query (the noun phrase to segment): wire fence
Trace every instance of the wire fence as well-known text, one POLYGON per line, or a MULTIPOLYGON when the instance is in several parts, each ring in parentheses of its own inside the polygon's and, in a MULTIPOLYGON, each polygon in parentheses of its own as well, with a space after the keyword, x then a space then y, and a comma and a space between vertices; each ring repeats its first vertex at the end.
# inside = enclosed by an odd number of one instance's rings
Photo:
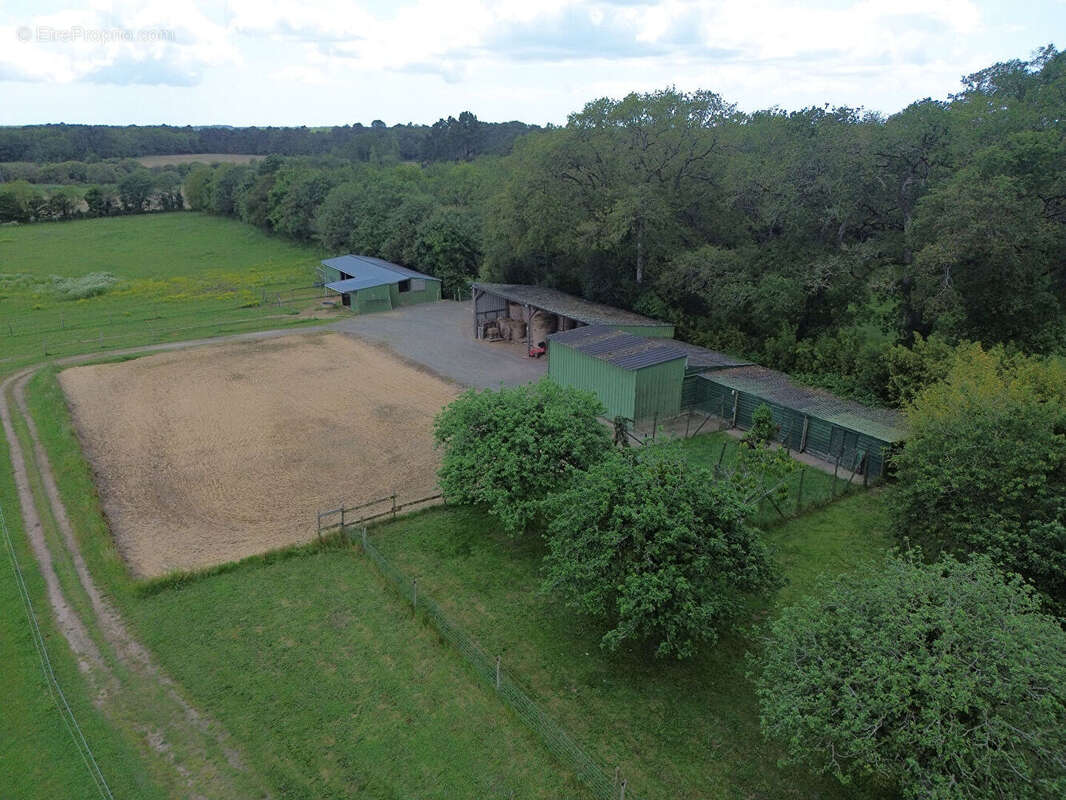
POLYGON ((417 581, 404 575, 376 548, 367 533, 367 528, 362 526, 360 540, 362 549, 379 571, 411 605, 415 611, 421 610, 434 629, 458 650, 480 680, 493 689, 527 726, 538 735, 548 750, 589 788, 594 796, 603 800, 637 800, 637 795, 628 790, 627 783, 620 768, 609 775, 550 717, 537 705, 499 656, 491 656, 468 634, 448 617, 437 603, 419 588, 417 581))
POLYGON ((67 728, 99 795, 106 800, 114 800, 114 796, 100 768, 98 763, 55 674, 30 596, 6 522, 2 507, 0 505, 0 525, 15 577, 16 584, 24 606, 32 638, 40 660, 45 681, 67 728))

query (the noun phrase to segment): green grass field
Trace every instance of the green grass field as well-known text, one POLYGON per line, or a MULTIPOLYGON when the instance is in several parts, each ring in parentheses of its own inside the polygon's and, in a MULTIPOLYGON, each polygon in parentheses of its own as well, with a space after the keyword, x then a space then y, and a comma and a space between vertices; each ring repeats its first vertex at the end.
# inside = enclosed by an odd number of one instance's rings
MULTIPOLYGON (((797 469, 788 476, 785 486, 785 501, 767 499, 760 502, 754 518, 755 523, 764 526, 773 526, 798 513, 825 505, 848 493, 859 490, 858 484, 850 484, 841 476, 835 479, 832 474, 797 461, 797 469)), ((653 445, 658 452, 677 455, 690 462, 712 470, 719 466, 727 471, 733 467, 741 444, 740 440, 724 432, 715 432, 653 445)))
MULTIPOLYGON (((595 627, 538 590, 542 543, 536 539, 513 539, 501 533, 492 519, 473 509, 441 509, 379 527, 372 532, 378 549, 410 576, 491 653, 497 653, 525 681, 550 714, 579 740, 602 765, 620 765, 637 795, 650 798, 749 798, 872 797, 872 787, 844 788, 828 780, 816 779, 802 770, 776 768, 778 752, 761 739, 753 689, 745 676, 744 652, 758 648, 753 639, 738 632, 689 662, 658 661, 636 648, 613 656, 602 652, 595 627)), ((774 528, 766 534, 789 581, 772 606, 753 608, 753 621, 773 612, 774 607, 809 591, 821 571, 838 571, 881 554, 888 545, 887 524, 880 493, 860 493, 774 528)))
MULTIPOLYGON (((30 403, 93 572, 107 586, 141 637, 197 704, 213 713, 230 731, 254 767, 282 797, 341 797, 361 789, 373 797, 420 796, 579 797, 583 791, 493 694, 481 686, 459 657, 420 620, 355 549, 309 547, 282 556, 259 558, 210 576, 170 585, 131 582, 113 549, 53 371, 43 372, 31 384, 30 403)), ((491 652, 498 652, 544 707, 609 773, 618 764, 640 797, 870 797, 869 786, 848 790, 800 770, 776 768, 777 751, 762 740, 743 655, 758 645, 738 632, 690 663, 656 662, 642 652, 604 655, 593 627, 538 591, 540 540, 514 540, 498 533, 491 519, 473 509, 438 509, 379 527, 374 534, 377 545, 491 652)), ((880 493, 858 494, 769 530, 768 537, 790 582, 779 594, 779 604, 808 591, 821 570, 841 570, 884 551, 888 541, 880 493)), ((755 607, 753 620, 773 610, 755 607)))
POLYGON ((192 702, 209 712, 227 728, 254 770, 282 798, 375 797, 501 797, 530 798, 585 797, 583 788, 557 765, 535 737, 490 692, 476 683, 459 656, 413 617, 407 605, 390 591, 371 565, 350 548, 313 546, 250 561, 213 575, 178 584, 139 584, 129 580, 113 547, 97 501, 89 468, 80 451, 53 370, 40 373, 30 384, 29 401, 40 434, 61 482, 59 486, 93 574, 107 587, 134 628, 168 672, 182 684, 192 702))
MULTIPOLYGON (((180 212, 0 228, 0 374, 52 357, 305 323, 293 305, 276 305, 277 294, 289 297, 294 290, 311 287, 322 252, 279 239, 236 221, 196 213, 180 212), (110 273, 115 279, 101 295, 76 298, 91 291, 91 286, 78 280, 97 273, 110 273)), ((302 306, 314 305, 313 292, 307 291, 302 306)), ((90 285, 107 283, 95 279, 90 285)))
MULTIPOLYGON (((290 297, 293 290, 310 285, 320 254, 312 248, 296 246, 230 220, 182 213, 0 228, 0 375, 51 357, 304 323, 291 306, 260 305, 264 290, 290 297), (64 299, 62 290, 78 286, 78 279, 93 272, 110 272, 117 278, 106 293, 83 299, 64 299)), ((0 657, 5 679, 4 711, 0 716, 0 795, 24 798, 92 797, 95 789, 45 681, 6 551, 0 571, 0 657)), ((0 466, 0 499, 58 678, 118 797, 164 797, 153 780, 154 768, 140 757, 130 729, 116 727, 96 710, 63 638, 53 628, 40 574, 22 532, 5 443, 0 466)), ((111 577, 124 572, 107 537, 91 539, 101 550, 94 565, 110 564, 111 577)), ((66 495, 69 502, 89 504, 96 515, 92 483, 66 495)), ((74 603, 81 603, 68 565, 56 564, 74 603)))
MULTIPOLYGON (((130 580, 112 542, 53 370, 47 368, 32 381, 28 399, 89 567, 135 631, 193 702, 224 725, 254 771, 278 798, 347 797, 583 797, 584 791, 528 730, 408 606, 356 550, 328 544, 262 557, 190 580, 141 584, 130 580)), ((762 741, 743 655, 758 643, 740 631, 689 663, 655 662, 639 651, 606 656, 592 627, 538 591, 540 541, 507 539, 482 513, 468 509, 438 509, 377 528, 377 545, 491 652, 497 652, 553 717, 609 771, 620 765, 635 797, 870 797, 869 788, 846 789, 797 769, 776 768, 777 751, 762 741)), ((309 284, 319 255, 229 220, 186 213, 0 228, 0 374, 51 357, 306 322, 282 308, 258 305, 264 289, 280 292, 309 284), (79 300, 61 299, 82 275, 110 271, 117 279, 105 293, 79 300)), ((0 720, 0 794, 29 798, 92 797, 89 777, 43 679, 10 568, 0 576, 0 654, 7 690, 0 720)), ((154 722, 150 688, 127 702, 124 713, 105 718, 94 706, 62 637, 50 625, 40 577, 18 522, 9 461, 0 464, 0 494, 61 681, 117 796, 154 798, 167 795, 158 759, 146 752, 138 726, 154 722)), ((883 552, 888 542, 880 494, 863 492, 774 528, 767 534, 790 581, 771 606, 752 607, 753 621, 810 589, 821 570, 838 571, 883 552)), ((730 463, 736 442, 721 434, 670 444, 698 464, 730 463)), ((55 565, 65 592, 75 609, 87 606, 68 558, 55 565)), ((809 469, 803 474, 808 499, 831 496, 832 477, 809 469)), ((60 550, 54 523, 45 519, 45 536, 60 550)), ((760 520, 780 519, 775 509, 764 507, 760 520)))
MULTIPOLYGON (((0 662, 3 666, 3 707, 0 718, 0 796, 30 800, 65 797, 91 798, 99 795, 71 731, 61 715, 32 638, 30 624, 18 589, 6 544, 0 540, 0 548, 5 551, 0 558, 0 662)), ((0 502, 15 551, 46 645, 50 662, 66 698, 98 761, 106 766, 105 778, 116 797, 163 798, 128 737, 109 723, 94 706, 73 657, 62 636, 55 630, 42 580, 22 530, 6 441, 0 430, 0 502)))

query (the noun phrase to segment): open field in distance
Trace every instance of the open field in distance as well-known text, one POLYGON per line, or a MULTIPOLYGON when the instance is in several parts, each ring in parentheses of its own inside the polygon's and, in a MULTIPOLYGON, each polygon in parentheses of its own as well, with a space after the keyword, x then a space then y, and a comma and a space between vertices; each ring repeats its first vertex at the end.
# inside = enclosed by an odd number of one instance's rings
POLYGON ((264 157, 260 155, 246 154, 206 153, 198 154, 182 154, 145 156, 135 159, 145 167, 159 167, 178 164, 191 163, 217 164, 222 163, 245 164, 264 157))

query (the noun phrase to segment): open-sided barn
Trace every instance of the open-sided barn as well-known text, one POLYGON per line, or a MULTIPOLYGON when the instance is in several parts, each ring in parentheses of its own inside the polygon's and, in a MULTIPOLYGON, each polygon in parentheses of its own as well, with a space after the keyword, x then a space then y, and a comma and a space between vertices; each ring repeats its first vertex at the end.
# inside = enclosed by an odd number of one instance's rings
POLYGON ((549 334, 588 325, 606 325, 621 331, 647 337, 673 338, 674 325, 628 311, 593 302, 550 288, 526 285, 477 282, 473 284, 474 320, 475 338, 484 338, 486 328, 506 321, 518 323, 523 339, 529 344, 536 344, 546 339, 549 334))
POLYGON ((426 302, 433 302, 441 299, 441 281, 433 277, 381 259, 365 256, 349 254, 322 261, 320 271, 323 285, 328 289, 339 294, 343 305, 359 313, 390 310, 394 308, 426 302))

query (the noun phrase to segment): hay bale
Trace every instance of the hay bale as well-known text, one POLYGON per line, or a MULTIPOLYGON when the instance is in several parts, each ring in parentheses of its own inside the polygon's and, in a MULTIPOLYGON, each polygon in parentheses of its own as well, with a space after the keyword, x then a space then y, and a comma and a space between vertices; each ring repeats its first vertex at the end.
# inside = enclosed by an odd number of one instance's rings
POLYGON ((532 344, 537 345, 541 342, 546 340, 548 335, 555 332, 558 328, 558 324, 559 318, 554 314, 542 311, 534 312, 530 325, 530 340, 532 344))
POLYGON ((526 321, 525 310, 521 304, 512 302, 508 302, 508 315, 510 319, 524 322, 526 321))

